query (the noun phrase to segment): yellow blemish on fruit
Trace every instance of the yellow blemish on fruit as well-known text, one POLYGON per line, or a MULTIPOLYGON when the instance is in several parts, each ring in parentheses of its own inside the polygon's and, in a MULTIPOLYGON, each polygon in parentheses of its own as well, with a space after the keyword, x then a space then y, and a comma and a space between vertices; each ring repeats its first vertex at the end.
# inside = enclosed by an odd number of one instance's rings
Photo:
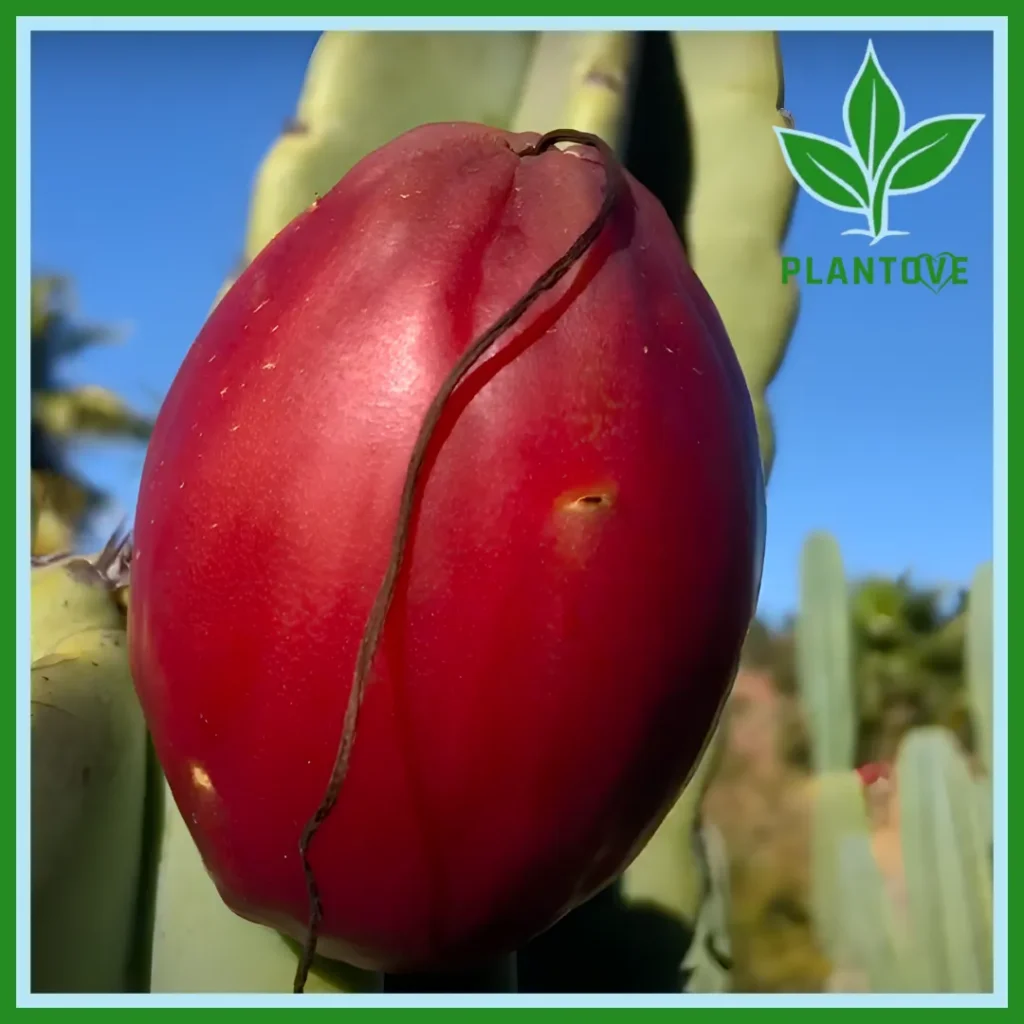
POLYGON ((203 791, 210 794, 214 794, 214 788, 209 775, 203 767, 198 764, 193 764, 191 770, 191 779, 194 786, 203 791))

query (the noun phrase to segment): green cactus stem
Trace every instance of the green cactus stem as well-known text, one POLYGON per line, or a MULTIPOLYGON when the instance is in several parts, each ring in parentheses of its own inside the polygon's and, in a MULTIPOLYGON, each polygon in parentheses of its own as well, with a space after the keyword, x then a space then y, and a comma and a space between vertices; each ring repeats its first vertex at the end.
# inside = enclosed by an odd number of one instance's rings
MULTIPOLYGON (((136 918, 143 859, 142 843, 146 772, 146 728, 125 667, 98 674, 90 654, 59 649, 32 665, 31 781, 32 799, 31 985, 34 992, 121 992, 133 987, 133 924, 136 918)), ((124 633, 106 630, 105 644, 124 645, 124 633)))
POLYGON ((913 946, 913 990, 922 992, 975 993, 992 991, 992 885, 987 838, 967 762, 950 733, 938 726, 911 730, 902 743, 896 766, 899 794, 901 842, 905 871, 909 928, 913 946))
POLYGON ((537 40, 511 130, 519 132, 544 132, 566 127, 599 135, 620 155, 624 154, 629 135, 631 107, 637 78, 640 34, 632 32, 544 32, 537 40))
POLYGON ((790 124, 784 107, 784 77, 777 32, 673 32, 672 43, 690 130, 692 186, 682 231, 694 268, 716 305, 741 363, 757 416, 763 463, 768 475, 774 458, 774 432, 765 394, 784 357, 797 314, 798 294, 793 282, 783 284, 779 271, 782 246, 795 197, 797 184, 785 164, 773 128, 790 124))
POLYGON ((905 937, 902 933, 880 869, 873 853, 869 835, 850 835, 842 840, 838 848, 836 879, 841 883, 837 892, 836 935, 836 962, 863 975, 870 992, 889 993, 908 991, 905 937))
POLYGON ((870 841, 870 830, 862 783, 858 774, 852 771, 834 771, 821 774, 813 782, 811 834, 811 910, 816 932, 824 952, 834 964, 843 964, 847 957, 847 949, 844 943, 844 919, 842 909, 842 892, 846 882, 842 875, 840 853, 847 839, 870 841))
MULTIPOLYGON (((158 993, 277 993, 290 991, 298 946, 272 930, 240 918, 223 902, 202 862, 201 857, 170 792, 165 787, 162 803, 164 818, 160 838, 159 873, 155 887, 154 928, 151 957, 150 991, 158 993)), ((380 979, 372 973, 318 957, 309 976, 305 992, 313 994, 339 994, 377 991, 380 979)))
POLYGON ((818 772, 853 768, 858 731, 854 697, 852 643, 848 587, 840 551, 835 539, 824 532, 810 534, 805 543, 801 560, 800 607, 795 630, 798 683, 811 737, 812 763, 818 772))
POLYGON ((992 729, 993 707, 992 689, 994 668, 993 663, 993 567, 990 561, 978 568, 972 581, 967 612, 968 623, 966 634, 966 682, 970 700, 976 751, 984 771, 990 775, 992 768, 992 729))
MULTIPOLYGON (((538 34, 530 32, 323 32, 308 65, 295 116, 262 160, 253 185, 241 271, 277 233, 321 195, 326 194, 357 161, 398 135, 421 124, 440 121, 475 121, 506 128, 514 117, 538 34)), ((219 290, 215 305, 233 282, 233 277, 219 290)))

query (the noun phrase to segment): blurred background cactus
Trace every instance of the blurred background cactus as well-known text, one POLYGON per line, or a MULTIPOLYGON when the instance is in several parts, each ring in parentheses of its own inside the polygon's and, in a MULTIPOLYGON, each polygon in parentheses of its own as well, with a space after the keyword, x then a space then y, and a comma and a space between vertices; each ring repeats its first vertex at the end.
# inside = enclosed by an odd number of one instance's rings
MULTIPOLYGON (((520 988, 525 991, 820 991, 979 991, 991 985, 992 566, 980 567, 969 592, 917 587, 910 577, 848 580, 837 540, 820 531, 808 537, 799 567, 801 605, 789 622, 753 623, 732 695, 701 764, 678 802, 625 877, 520 952, 520 988), (865 787, 855 769, 869 762, 892 763, 891 777, 865 787)), ((788 123, 777 37, 771 32, 326 33, 310 58, 297 109, 256 170, 238 273, 282 228, 372 150, 407 129, 428 121, 472 120, 521 131, 568 127, 600 133, 667 209, 729 332, 755 400, 765 472, 771 472, 776 442, 765 394, 785 354, 798 307, 795 286, 782 284, 778 262, 796 191, 771 129, 788 123)), ((34 712, 33 756, 40 758, 39 778, 60 781, 100 764, 106 781, 87 822, 74 804, 65 816, 40 817, 41 836, 77 827, 67 845, 88 852, 39 903, 37 935, 60 933, 60 907, 102 894, 103 839, 85 826, 106 822, 120 852, 108 860, 122 882, 113 892, 124 925, 105 917, 101 937, 72 934, 58 947, 74 970, 49 957, 34 981, 42 989, 148 988, 159 992, 281 992, 289 988, 296 949, 277 934, 236 917, 221 902, 175 806, 151 766, 143 788, 139 723, 115 700, 84 701, 83 694, 104 694, 88 644, 80 637, 60 672, 82 730, 61 740, 67 758, 53 758, 53 739, 36 740, 36 721, 57 736, 56 718, 34 712), (97 743, 115 727, 123 731, 122 758, 97 759, 97 743), (75 960, 74 944, 88 941, 93 955, 75 960)), ((112 334, 77 322, 67 281, 38 276, 32 286, 32 478, 34 555, 69 549, 103 496, 73 471, 71 446, 80 436, 147 439, 151 423, 107 390, 70 387, 60 376, 61 362, 112 334)), ((376 977, 318 960, 308 992, 373 991, 376 977)), ((46 641, 33 675, 33 700, 49 700, 50 602, 33 600, 33 640, 46 641)), ((124 631, 123 618, 97 626, 90 644, 124 631)), ((43 873, 53 842, 33 845, 34 868, 43 873)))
POLYGON ((991 565, 979 568, 972 587, 944 595, 938 588, 915 588, 907 574, 895 580, 872 578, 851 584, 845 577, 838 543, 826 533, 816 533, 806 539, 801 566, 801 605, 793 626, 796 653, 795 674, 809 729, 812 764, 819 770, 841 770, 865 763, 892 761, 902 736, 914 725, 935 724, 949 728, 982 767, 990 763, 992 645, 991 565))
POLYGON ((797 679, 812 738, 811 757, 814 770, 821 772, 852 767, 856 741, 856 720, 848 586, 838 545, 829 535, 818 532, 806 540, 801 563, 801 603, 796 625, 797 679))
MULTIPOLYGON (((991 787, 989 782, 993 627, 990 564, 979 568, 970 591, 957 594, 944 610, 937 591, 916 589, 908 577, 848 582, 836 539, 819 532, 807 537, 801 562, 801 606, 796 616, 768 641, 775 654, 760 705, 798 695, 798 724, 765 724, 762 736, 773 736, 774 777, 781 782, 769 792, 765 817, 775 819, 794 806, 784 828, 775 829, 752 811, 742 788, 764 787, 766 774, 746 767, 739 786, 722 777, 713 786, 715 812, 724 818, 739 883, 734 894, 738 978, 744 988, 786 990, 977 992, 991 991, 991 787), (792 920, 805 923, 802 953, 784 966, 778 941, 757 942, 757 933, 773 934, 769 907, 788 899, 792 920), (766 865, 780 859, 790 865, 785 877, 765 891, 766 865), (879 780, 853 770, 869 762, 882 764, 879 780), (754 875, 756 886, 744 884, 744 875, 754 875)), ((745 698, 742 673, 731 703, 745 698)))
POLYGON ((836 991, 981 993, 992 988, 992 879, 985 820, 967 761, 951 733, 940 726, 913 727, 903 738, 891 778, 869 784, 868 791, 883 787, 885 793, 865 792, 861 777, 852 771, 819 778, 813 811, 815 842, 812 853, 815 883, 812 900, 820 937, 833 967, 829 988, 836 991), (876 805, 874 821, 866 811, 870 804, 876 805))

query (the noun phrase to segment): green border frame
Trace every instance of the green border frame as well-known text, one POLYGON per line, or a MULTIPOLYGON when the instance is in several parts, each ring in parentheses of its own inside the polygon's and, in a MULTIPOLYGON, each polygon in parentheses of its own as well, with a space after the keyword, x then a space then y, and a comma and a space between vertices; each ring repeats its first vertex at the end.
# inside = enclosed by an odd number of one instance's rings
MULTIPOLYGON (((562 4, 557 12, 551 9, 551 5, 537 0, 527 0, 518 5, 516 10, 499 16, 542 17, 572 16, 581 17, 619 16, 634 18, 649 16, 672 17, 731 16, 766 17, 764 10, 759 4, 748 1, 728 4, 724 10, 720 7, 713 11, 688 9, 680 10, 675 4, 643 0, 631 5, 628 13, 622 13, 622 6, 602 0, 592 0, 588 3, 562 4)), ((363 12, 346 5, 318 2, 303 4, 300 10, 288 15, 281 15, 276 5, 229 3, 215 5, 213 14, 209 4, 192 3, 183 0, 176 5, 161 5, 164 9, 145 13, 160 16, 216 17, 236 15, 326 18, 331 17, 355 17, 363 12)), ((22 536, 28 517, 27 507, 21 507, 17 472, 19 467, 18 446, 27 444, 27 431, 18 422, 17 396, 18 380, 16 363, 11 369, 11 378, 15 383, 14 395, 15 435, 15 501, 6 505, 5 516, 14 518, 12 525, 16 540, 15 552, 7 556, 19 589, 23 586, 27 595, 27 542, 22 536)), ((531 1013, 531 1020, 539 1020, 538 1014, 549 1020, 555 1013, 562 1020, 570 1014, 581 1020, 597 1015, 606 1020, 613 1014, 620 1018, 627 1013, 631 1015, 640 1007, 624 1008, 590 1008, 534 1007, 473 1008, 474 1017, 485 1015, 491 1018, 497 1013, 531 1013)), ((414 3, 387 4, 387 11, 378 10, 371 12, 374 17, 392 16, 398 19, 410 16, 465 16, 473 13, 467 6, 458 4, 445 4, 431 10, 414 3)), ((1012 412, 1007 401, 1008 420, 1007 425, 1005 478, 1007 503, 1006 522, 1010 522, 1010 508, 1019 504, 1012 481, 1012 452, 1021 446, 1012 443, 1016 436, 1021 416, 1012 412)), ((966 15, 964 11, 951 4, 943 4, 937 9, 935 4, 927 4, 919 2, 901 4, 898 14, 902 16, 916 15, 939 19, 943 16, 966 15)), ((1017 151, 1020 142, 1015 130, 1019 125, 1019 119, 1014 117, 1016 109, 1009 101, 1006 107, 1008 138, 1006 155, 1009 168, 1021 166, 1017 151)), ((89 20, 96 19, 95 29, 114 27, 102 23, 102 17, 126 15, 138 16, 138 9, 129 3, 108 3, 101 6, 102 14, 95 11, 89 15, 89 20)), ((61 2, 42 5, 38 12, 22 11, 23 15, 36 17, 81 15, 81 10, 76 3, 61 2)), ((777 6, 770 17, 805 16, 821 16, 821 6, 791 0, 780 10, 777 6)), ((868 3, 853 16, 878 20, 878 30, 886 30, 885 19, 897 14, 888 4, 868 3)), ((1012 83, 1021 75, 1015 58, 1023 58, 1016 33, 1008 32, 1008 72, 1011 83, 1008 91, 1016 95, 1016 90, 1012 83)), ((1009 598, 1009 593, 1014 549, 1007 539, 1006 553, 1007 560, 997 575, 997 594, 1009 598), (1000 583, 1004 584, 1005 590, 1000 594, 1000 583)), ((343 1005, 339 1008, 348 1016, 355 1013, 362 1019, 368 1011, 377 1015, 384 1014, 390 1018, 402 1012, 407 1008, 390 1006, 369 1011, 360 1007, 347 1008, 343 1005)), ((1020 226, 1019 204, 1008 199, 1007 211, 1008 217, 1008 251, 1016 234, 1014 228, 1020 226)), ((1007 381, 995 381, 995 387, 1005 386, 1007 393, 1012 392, 1009 376, 1017 362, 1010 354, 1009 335, 1017 320, 1007 315, 1008 352, 1007 357, 1007 381)), ((448 1008, 424 1008, 418 1008, 423 1019, 445 1020, 450 1012, 448 1008)), ((777 1019, 791 1012, 791 1008, 759 1006, 757 1011, 777 1019)), ((1009 600, 1002 610, 1007 639, 1012 634, 1010 612, 1015 606, 1009 600)), ((1012 883, 1012 873, 1007 869, 1008 885, 1006 894, 1008 915, 1016 889, 1012 883)), ((21 298, 18 293, 17 273, 19 269, 15 255, 14 293, 12 307, 17 309, 21 298)), ((5 797, 7 821, 11 820, 15 808, 10 799, 10 788, 6 788, 5 797)), ((13 620, 14 624, 14 647, 17 652, 18 632, 26 620, 16 616, 13 620)), ((677 1008, 659 1008, 669 1012, 707 1012, 707 1008, 690 1008, 684 1006, 677 1008)), ((16 68, 16 41, 12 39, 8 68, 16 68)), ((1008 690, 1011 669, 1014 663, 1007 649, 1005 667, 1008 690)), ((108 1013, 106 1009, 75 1010, 93 1017, 108 1013)), ((194 1008, 164 1008, 166 1012, 181 1014, 195 1012, 194 1008)), ((1008 816, 1007 831, 1007 845, 1011 839, 1010 833, 1014 816, 1011 812, 1008 816)), ((906 1012, 905 1008, 894 1008, 883 1011, 892 1016, 906 1012)), ((19 331, 15 345, 27 345, 27 340, 19 331)), ((867 1008, 848 1007, 863 1014, 878 1012, 867 1008)), ((1013 267, 1012 256, 1008 256, 1007 269, 1007 281, 1013 267)), ((1009 769, 1006 780, 1008 807, 1010 811, 1009 769)), ((16 656, 15 673, 21 672, 23 667, 16 656)), ((735 1013, 746 1007, 721 1007, 735 1013)), ((15 720, 22 710, 16 703, 15 720)), ((15 229, 15 218, 11 217, 11 230, 15 229)), ((1008 966, 1008 989, 1012 972, 1008 966)), ((13 152, 11 156, 16 158, 16 145, 12 145, 13 152)), ((1007 749, 1007 770, 1009 767, 1009 749, 1007 749)), ((11 458, 11 449, 7 449, 7 459, 11 458)), ((971 12, 979 17, 984 12, 971 12)), ((988 10, 990 16, 1000 16, 988 10)), ((327 1008, 320 1003, 317 1008, 327 1008)), ((838 21, 843 16, 836 15, 838 21)), ((305 1008, 296 1006, 294 1010, 305 1008)), ((253 1011, 245 1008, 246 1013, 253 1011)))

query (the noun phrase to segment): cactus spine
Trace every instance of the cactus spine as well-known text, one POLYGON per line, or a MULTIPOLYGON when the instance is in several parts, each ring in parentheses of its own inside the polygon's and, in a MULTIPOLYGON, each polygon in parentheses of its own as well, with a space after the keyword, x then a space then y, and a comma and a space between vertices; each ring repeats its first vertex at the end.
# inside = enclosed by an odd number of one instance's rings
POLYGON ((800 604, 796 627, 797 678, 811 736, 812 760, 816 772, 854 768, 857 722, 853 686, 853 661, 848 588, 840 551, 834 537, 818 531, 807 538, 801 557, 800 604))

